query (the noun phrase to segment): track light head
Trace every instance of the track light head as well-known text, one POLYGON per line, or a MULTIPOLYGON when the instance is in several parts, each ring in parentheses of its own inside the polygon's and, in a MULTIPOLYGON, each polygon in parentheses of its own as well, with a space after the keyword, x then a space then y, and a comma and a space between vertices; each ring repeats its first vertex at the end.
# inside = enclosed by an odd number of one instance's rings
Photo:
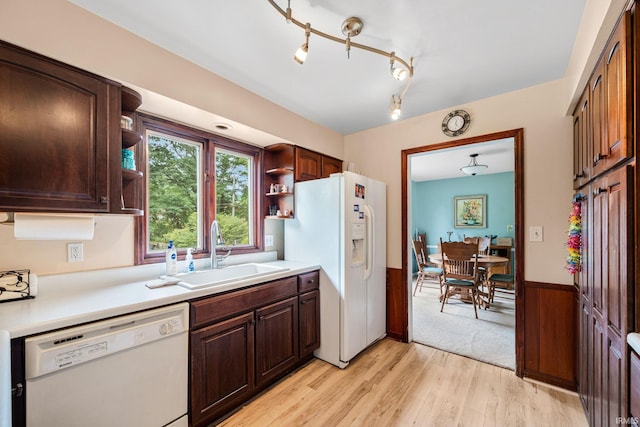
POLYGON ((407 76, 407 72, 405 69, 398 67, 395 66, 395 52, 391 52, 390 55, 390 70, 391 74, 396 80, 400 81, 404 80, 407 76))
POLYGON ((300 64, 302 64, 305 62, 308 52, 308 45, 309 44, 305 43, 299 47, 293 58, 294 60, 300 64))
POLYGON ((401 115, 401 97, 398 95, 392 95, 391 112, 391 118, 394 120, 398 120, 401 115))
POLYGON ((394 78, 399 81, 401 81, 405 79, 407 75, 407 72, 403 68, 395 67, 392 65, 391 69, 391 73, 394 78))
POLYGON ((302 64, 305 62, 308 52, 308 48, 309 38, 311 30, 311 24, 307 23, 305 27, 305 42, 301 46, 296 52, 293 59, 300 64, 302 64))

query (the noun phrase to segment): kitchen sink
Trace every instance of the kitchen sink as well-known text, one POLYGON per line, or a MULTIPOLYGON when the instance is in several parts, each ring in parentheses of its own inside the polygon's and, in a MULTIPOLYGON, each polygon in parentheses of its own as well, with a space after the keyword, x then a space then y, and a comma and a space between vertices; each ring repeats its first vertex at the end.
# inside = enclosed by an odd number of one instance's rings
POLYGON ((179 280, 178 285, 191 290, 221 285, 236 281, 244 280, 256 277, 264 276, 288 270, 288 268, 268 265, 257 263, 248 263, 213 269, 179 274, 173 277, 179 280))

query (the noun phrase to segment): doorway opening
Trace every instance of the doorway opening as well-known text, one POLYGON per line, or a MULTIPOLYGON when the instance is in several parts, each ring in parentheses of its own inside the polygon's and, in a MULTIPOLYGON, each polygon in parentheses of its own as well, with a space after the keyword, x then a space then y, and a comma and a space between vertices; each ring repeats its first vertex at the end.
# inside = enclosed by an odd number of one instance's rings
MULTIPOLYGON (((415 328, 413 324, 413 287, 414 255, 412 250, 414 234, 421 230, 411 229, 416 223, 412 209, 416 190, 412 184, 411 169, 412 159, 428 154, 439 155, 451 151, 482 149, 488 154, 490 143, 497 141, 509 141, 513 148, 510 152, 512 170, 506 179, 512 179, 512 198, 508 198, 513 206, 512 219, 507 221, 512 222, 513 230, 507 233, 507 225, 504 225, 505 233, 499 233, 485 224, 477 229, 466 227, 454 228, 454 217, 450 211, 454 210, 453 195, 446 208, 448 218, 444 220, 449 224, 431 227, 435 234, 431 238, 427 237, 431 252, 436 252, 439 239, 444 234, 444 239, 461 240, 464 234, 478 236, 485 233, 492 235, 508 235, 512 237, 514 249, 510 271, 514 275, 515 289, 515 337, 511 337, 515 359, 515 371, 518 376, 522 376, 524 364, 522 346, 524 336, 523 315, 523 295, 517 291, 524 278, 523 228, 524 220, 524 193, 523 128, 507 131, 403 150, 402 155, 402 248, 403 252, 402 263, 402 275, 405 286, 404 297, 405 329, 406 341, 413 340, 415 328)), ((466 164, 458 164, 459 160, 454 163, 443 161, 438 162, 460 173, 459 169, 466 164)), ((469 195, 462 189, 460 196, 469 195)), ((470 321, 475 320, 471 309, 470 321)), ((482 161, 482 155, 476 158, 482 161)), ((513 370, 513 358, 510 365, 513 370)), ((444 308, 445 313, 449 307, 444 308)), ((440 307, 437 308, 438 315, 440 307)))

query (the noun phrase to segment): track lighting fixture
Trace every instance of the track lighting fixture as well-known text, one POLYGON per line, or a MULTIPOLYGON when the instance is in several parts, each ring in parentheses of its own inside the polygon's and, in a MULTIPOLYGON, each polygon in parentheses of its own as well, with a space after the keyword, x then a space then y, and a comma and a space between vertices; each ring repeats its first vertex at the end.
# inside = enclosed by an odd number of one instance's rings
POLYGON ((303 64, 307 57, 309 36, 312 33, 324 38, 344 45, 347 52, 347 58, 350 58, 351 47, 360 49, 390 58, 390 71, 392 76, 399 81, 408 80, 401 94, 397 95, 392 95, 391 114, 391 119, 396 120, 400 117, 401 107, 401 101, 407 91, 413 76, 413 60, 412 56, 408 62, 395 55, 395 52, 387 52, 377 48, 353 42, 352 38, 360 34, 364 26, 363 21, 357 17, 349 17, 342 24, 341 31, 346 38, 342 39, 318 30, 312 27, 310 23, 303 24, 302 22, 294 18, 290 5, 291 0, 287 0, 287 7, 284 11, 276 2, 276 0, 268 0, 271 5, 284 17, 287 23, 292 23, 305 30, 305 42, 298 50, 294 56, 296 62, 303 64))
POLYGON ((296 52, 294 56, 294 60, 300 64, 303 64, 306 59, 308 52, 308 45, 310 33, 310 25, 308 22, 305 27, 305 42, 301 46, 296 52))

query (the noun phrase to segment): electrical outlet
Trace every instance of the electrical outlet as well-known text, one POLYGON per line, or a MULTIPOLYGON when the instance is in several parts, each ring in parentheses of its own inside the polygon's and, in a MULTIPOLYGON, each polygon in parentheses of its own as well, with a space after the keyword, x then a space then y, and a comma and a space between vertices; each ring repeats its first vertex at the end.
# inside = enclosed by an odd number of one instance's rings
POLYGON ((531 226, 530 229, 530 241, 542 242, 543 240, 543 227, 541 226, 531 226))
POLYGON ((274 242, 273 235, 269 234, 266 234, 265 237, 265 246, 269 247, 274 245, 274 242))
POLYGON ((67 243, 67 262, 83 262, 83 243, 67 243))

